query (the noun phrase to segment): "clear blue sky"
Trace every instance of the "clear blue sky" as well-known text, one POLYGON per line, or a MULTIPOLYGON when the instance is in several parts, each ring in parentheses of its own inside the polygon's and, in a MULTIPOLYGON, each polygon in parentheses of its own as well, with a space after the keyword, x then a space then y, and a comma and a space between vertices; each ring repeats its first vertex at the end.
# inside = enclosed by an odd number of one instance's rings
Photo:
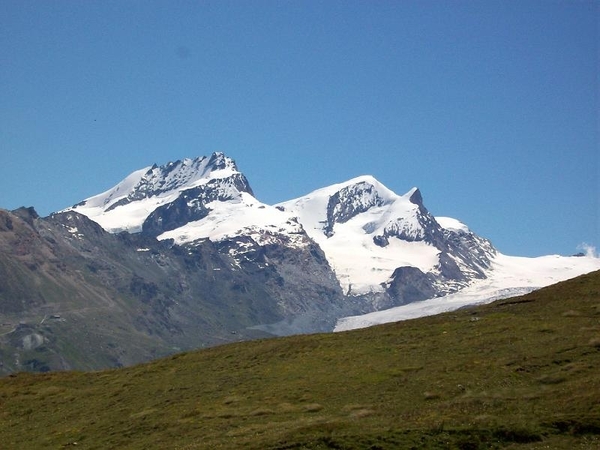
POLYGON ((573 254, 582 242, 600 247, 599 46, 600 1, 407 1, 225 1, 55 1, 1 0, 0 5, 0 208, 34 207, 44 216, 111 187, 131 172, 148 165, 223 151, 235 159, 261 201, 269 203, 292 199, 324 186, 369 173, 400 195, 418 185, 430 212, 460 219, 507 254, 531 256, 554 253, 573 254))

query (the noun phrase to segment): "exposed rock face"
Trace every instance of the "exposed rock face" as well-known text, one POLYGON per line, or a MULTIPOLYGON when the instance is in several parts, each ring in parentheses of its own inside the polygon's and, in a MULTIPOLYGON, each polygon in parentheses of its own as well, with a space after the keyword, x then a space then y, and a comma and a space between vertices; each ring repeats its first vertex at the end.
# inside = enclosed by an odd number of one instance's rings
POLYGON ((435 277, 430 274, 426 274, 417 268, 408 266, 396 269, 392 275, 392 279, 387 292, 394 300, 395 305, 405 304, 434 297, 437 293, 435 287, 435 277))
POLYGON ((22 370, 97 369, 140 362, 181 350, 267 335, 247 329, 253 325, 280 320, 283 316, 277 312, 277 301, 268 294, 261 285, 245 273, 231 268, 231 261, 222 257, 210 241, 189 250, 170 246, 143 235, 110 234, 86 217, 72 212, 57 214, 44 219, 35 218, 32 225, 11 212, 0 210, 0 223, 6 225, 0 231, 0 352, 2 363, 0 373, 22 370), (246 286, 241 292, 237 286, 246 286))
MULTIPOLYGON (((147 234, 154 236, 158 236, 164 232, 178 228, 187 223, 198 220, 208 216, 210 210, 205 206, 205 202, 200 198, 194 196, 195 192, 190 192, 186 191, 173 201, 154 210, 144 221, 142 227, 142 231, 147 234)), ((191 189, 188 191, 196 191, 200 189, 191 189)))
POLYGON ((0 356, 3 363, 0 374, 20 370, 96 369, 133 364, 178 351, 271 335, 331 330, 340 314, 356 312, 347 307, 336 279, 320 249, 308 240, 304 248, 289 248, 285 246, 286 236, 268 245, 258 245, 249 238, 215 243, 205 240, 178 247, 145 234, 108 234, 98 224, 75 212, 63 212, 42 219, 33 214, 26 215, 27 222, 17 214, 0 210, 0 356))
POLYGON ((331 236, 334 232, 333 230, 336 223, 344 223, 359 214, 367 211, 374 206, 381 206, 386 202, 378 193, 374 186, 366 182, 361 182, 342 189, 330 196, 327 206, 327 222, 324 231, 327 236, 331 236))
POLYGON ((332 330, 338 318, 344 315, 356 313, 356 309, 346 302, 338 282, 321 249, 312 242, 308 241, 306 246, 286 246, 287 237, 283 236, 271 236, 269 243, 262 245, 250 237, 239 236, 234 238, 221 241, 218 246, 221 252, 232 255, 239 266, 256 280, 261 282, 266 290, 277 302, 277 309, 281 315, 281 320, 252 327, 277 335, 281 335, 332 330))
POLYGON ((496 253, 496 250, 490 241, 477 235, 469 230, 452 230, 444 229, 444 236, 446 240, 447 248, 451 250, 457 260, 462 261, 464 266, 472 270, 473 276, 480 278, 485 277, 485 271, 490 268, 490 263, 496 253))

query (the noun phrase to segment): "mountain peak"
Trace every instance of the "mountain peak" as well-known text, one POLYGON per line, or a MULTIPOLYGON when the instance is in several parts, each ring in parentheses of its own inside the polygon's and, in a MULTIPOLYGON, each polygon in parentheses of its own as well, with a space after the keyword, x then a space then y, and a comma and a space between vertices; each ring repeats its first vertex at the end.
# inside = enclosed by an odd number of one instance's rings
POLYGON ((422 207, 423 205, 423 200, 422 195, 420 191, 417 187, 413 187, 406 195, 409 199, 410 202, 414 204, 422 207))
POLYGON ((231 158, 227 157, 223 152, 214 152, 208 161, 207 166, 212 168, 212 170, 222 170, 229 169, 233 171, 238 171, 235 161, 231 158))
POLYGON ((155 164, 149 169, 136 186, 139 191, 142 186, 147 185, 150 196, 159 194, 159 193, 185 187, 191 187, 195 185, 200 181, 210 178, 222 178, 238 171, 235 161, 220 152, 215 152, 209 158, 205 156, 193 158, 187 158, 159 166, 155 164), (221 171, 225 171, 225 173, 217 174, 221 171))
POLYGON ((69 209, 79 212, 98 222, 109 231, 116 232, 126 230, 132 232, 140 231, 143 223, 149 214, 161 206, 172 202, 184 193, 193 190, 200 190, 204 199, 212 198, 222 200, 231 199, 243 192, 253 195, 252 191, 244 176, 238 171, 235 161, 221 152, 215 152, 209 157, 204 156, 173 161, 160 165, 155 164, 132 173, 115 186, 101 194, 89 198, 69 209))

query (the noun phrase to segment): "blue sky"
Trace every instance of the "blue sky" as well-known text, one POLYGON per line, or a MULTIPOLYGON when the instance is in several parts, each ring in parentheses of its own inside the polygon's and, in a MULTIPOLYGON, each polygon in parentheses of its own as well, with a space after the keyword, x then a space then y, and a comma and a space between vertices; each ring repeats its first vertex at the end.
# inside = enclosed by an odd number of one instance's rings
POLYGON ((432 214, 457 217, 508 255, 574 254, 581 242, 600 247, 599 40, 600 4, 596 1, 257 1, 51 1, 0 1, 0 208, 35 207, 43 216, 110 188, 132 171, 149 165, 221 151, 234 158, 261 202, 272 203, 298 197, 315 189, 369 173, 400 195, 418 185, 432 214))

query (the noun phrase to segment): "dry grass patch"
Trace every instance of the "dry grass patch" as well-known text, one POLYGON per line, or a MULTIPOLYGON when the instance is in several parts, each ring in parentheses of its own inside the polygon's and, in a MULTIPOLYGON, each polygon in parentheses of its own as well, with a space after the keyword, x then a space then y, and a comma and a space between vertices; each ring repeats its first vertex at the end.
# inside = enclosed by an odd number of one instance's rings
POLYGON ((302 408, 304 412, 313 413, 321 411, 324 407, 320 404, 316 403, 310 403, 302 406, 302 408))

